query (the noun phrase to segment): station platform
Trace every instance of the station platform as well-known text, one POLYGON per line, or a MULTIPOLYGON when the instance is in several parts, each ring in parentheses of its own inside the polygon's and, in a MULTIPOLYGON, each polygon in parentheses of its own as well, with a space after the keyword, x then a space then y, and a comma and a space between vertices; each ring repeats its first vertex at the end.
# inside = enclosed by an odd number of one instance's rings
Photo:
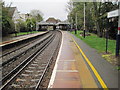
POLYGON ((49 31, 44 31, 46 32, 40 32, 32 34, 24 35, 10 38, 6 39, 1 42, 0 43, 0 47, 4 46, 5 45, 13 43, 26 39, 31 38, 37 36, 41 34, 43 34, 49 31))
POLYGON ((91 73, 83 59, 82 55, 80 53, 80 51, 79 51, 69 33, 65 31, 62 31, 63 37, 62 36, 62 41, 59 53, 57 59, 52 75, 50 80, 48 88, 98 88, 98 87, 91 73))

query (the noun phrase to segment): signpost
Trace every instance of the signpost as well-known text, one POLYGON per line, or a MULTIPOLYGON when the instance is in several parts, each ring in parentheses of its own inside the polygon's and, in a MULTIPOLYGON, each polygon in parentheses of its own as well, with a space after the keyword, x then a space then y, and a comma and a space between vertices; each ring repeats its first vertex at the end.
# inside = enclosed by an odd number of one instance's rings
MULTIPOLYGON (((106 30, 106 53, 108 53, 108 30, 106 30)), ((108 21, 107 19, 107 23, 110 23, 108 21)), ((108 27, 109 26, 105 27, 108 28, 108 27)))
POLYGON ((107 18, 115 17, 119 16, 119 9, 109 12, 108 13, 107 18))
POLYGON ((118 24, 118 32, 116 36, 116 57, 120 56, 119 55, 120 45, 120 2, 119 4, 119 9, 109 12, 108 13, 107 17, 109 18, 113 17, 117 17, 118 16, 119 17, 118 24))
POLYGON ((118 31, 116 39, 116 56, 119 56, 120 51, 119 53, 120 47, 120 3, 119 1, 119 7, 118 14, 119 18, 118 21, 118 31))

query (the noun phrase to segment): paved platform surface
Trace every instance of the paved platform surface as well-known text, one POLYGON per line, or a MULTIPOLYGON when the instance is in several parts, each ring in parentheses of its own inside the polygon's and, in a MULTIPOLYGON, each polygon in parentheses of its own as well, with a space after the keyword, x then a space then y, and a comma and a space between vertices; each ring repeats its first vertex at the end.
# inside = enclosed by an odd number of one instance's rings
POLYGON ((58 57, 54 68, 50 82, 48 88, 98 88, 98 86, 95 81, 89 69, 85 63, 83 58, 75 44, 72 39, 69 33, 67 32, 63 32, 63 37, 61 46, 60 51, 58 55, 58 57))
MULTIPOLYGON (((119 73, 117 69, 116 69, 117 67, 111 64, 106 60, 103 58, 102 58, 101 54, 97 52, 98 51, 94 49, 89 46, 81 40, 72 34, 70 34, 81 48, 84 53, 86 56, 90 61, 97 71, 98 72, 102 79, 105 83, 108 88, 118 88, 118 86, 120 90, 119 84, 120 74, 120 70, 119 73)), ((89 69, 93 75, 93 77, 95 77, 95 80, 97 83, 98 79, 94 76, 94 75, 90 68, 89 69)))
MULTIPOLYGON (((62 43, 54 69, 50 80, 48 88, 101 88, 106 87, 112 89, 118 90, 119 86, 119 81, 118 83, 119 77, 119 73, 115 66, 111 64, 103 58, 102 58, 101 54, 97 52, 97 51, 86 44, 81 40, 68 32, 63 31, 63 34, 62 43), (87 58, 92 65, 93 66, 91 69, 91 67, 88 63, 86 59, 87 58), (82 54, 78 48, 79 46, 82 50, 84 54, 84 55, 82 54), (75 42, 77 43, 78 47, 76 46, 75 42), (72 40, 71 38, 72 36, 72 40), (97 74, 95 73, 97 72, 97 74), (96 72, 95 71, 96 69, 96 72)), ((107 88, 106 90, 108 90, 107 88)))
POLYGON ((48 32, 46 31, 44 32, 40 32, 32 34, 25 35, 21 36, 14 37, 5 39, 4 41, 4 38, 2 42, 0 42, 0 46, 4 46, 4 45, 16 42, 20 41, 24 39, 28 39, 29 38, 34 37, 41 34, 48 32))

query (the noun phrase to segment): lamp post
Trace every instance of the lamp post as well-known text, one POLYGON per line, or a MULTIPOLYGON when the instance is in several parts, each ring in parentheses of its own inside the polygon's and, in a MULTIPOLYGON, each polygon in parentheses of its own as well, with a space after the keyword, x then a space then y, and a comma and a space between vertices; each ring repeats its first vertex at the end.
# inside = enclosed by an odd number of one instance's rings
POLYGON ((119 6, 119 10, 118 11, 119 15, 118 18, 119 16, 118 21, 118 30, 116 38, 116 57, 120 56, 119 55, 120 45, 120 2, 118 2, 119 6))
POLYGON ((70 17, 71 21, 71 32, 72 30, 73 26, 72 23, 73 25, 73 21, 72 17, 70 17))
POLYGON ((85 2, 84 4, 84 27, 83 36, 85 39, 85 31, 86 27, 85 29, 85 22, 86 24, 85 19, 85 13, 86 15, 85 10, 85 2))
POLYGON ((77 34, 77 12, 76 14, 76 20, 75 18, 76 22, 75 34, 77 34))

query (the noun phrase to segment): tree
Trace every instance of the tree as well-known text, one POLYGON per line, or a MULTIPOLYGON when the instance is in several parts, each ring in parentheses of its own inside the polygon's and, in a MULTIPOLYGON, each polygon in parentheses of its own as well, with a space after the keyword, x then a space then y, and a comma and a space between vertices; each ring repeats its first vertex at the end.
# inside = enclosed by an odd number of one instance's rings
POLYGON ((4 5, 4 2, 2 2, 2 35, 4 36, 8 35, 8 34, 13 32, 14 30, 14 21, 13 23, 12 19, 9 14, 8 7, 7 9, 4 5))
POLYGON ((107 17, 107 12, 108 12, 118 9, 118 5, 116 5, 111 2, 104 2, 106 3, 101 3, 100 12, 99 19, 101 23, 100 22, 100 26, 102 34, 104 34, 104 32, 108 33, 109 37, 109 38, 114 39, 116 38, 117 28, 118 22, 118 18, 117 17, 113 17, 112 20, 109 20, 107 17))
POLYGON ((31 18, 32 26, 32 30, 36 30, 36 19, 35 18, 31 18))
POLYGON ((39 10, 31 10, 30 15, 32 15, 33 18, 38 22, 42 21, 43 19, 43 15, 41 11, 39 10))
MULTIPOLYGON (((2 32, 2 1, 0 1, 0 33, 2 32)), ((2 35, 0 34, 0 38, 2 35)))
POLYGON ((71 0, 67 3, 67 7, 66 10, 68 13, 72 12, 73 8, 73 1, 71 0))
POLYGON ((34 27, 35 29, 35 22, 34 18, 29 18, 26 20, 27 30, 28 31, 32 31, 33 29, 34 27))
POLYGON ((97 29, 97 33, 99 37, 103 37, 102 36, 100 29, 100 28, 99 24, 100 26, 99 21, 98 17, 99 19, 99 14, 98 10, 100 9, 97 8, 97 4, 96 0, 94 0, 93 4, 94 10, 95 22, 97 28, 95 29, 97 29))
MULTIPOLYGON (((115 39, 116 33, 117 32, 118 18, 115 17, 110 20, 107 18, 107 13, 113 10, 114 10, 118 9, 118 5, 115 4, 111 2, 86 2, 86 17, 85 15, 86 21, 86 28, 89 32, 93 32, 97 34, 100 37, 106 37, 106 33, 109 32, 109 38, 115 39)), ((84 2, 74 2, 71 0, 70 0, 70 4, 69 2, 68 5, 67 10, 69 11, 68 18, 69 21, 75 23, 75 15, 77 12, 78 24, 78 28, 79 26, 82 30, 83 29, 84 15, 83 17, 84 13, 83 15, 84 8, 83 5, 84 7, 84 2), (71 19, 72 17, 72 21, 71 19)), ((93 0, 95 1, 97 0, 93 0)))
POLYGON ((19 18, 17 26, 18 24, 20 31, 21 32, 26 32, 27 31, 26 22, 25 22, 20 19, 19 18))
POLYGON ((32 25, 31 23, 32 26, 32 30, 36 30, 36 22, 39 22, 43 20, 43 13, 39 10, 31 10, 30 15, 32 16, 31 21, 32 25))

